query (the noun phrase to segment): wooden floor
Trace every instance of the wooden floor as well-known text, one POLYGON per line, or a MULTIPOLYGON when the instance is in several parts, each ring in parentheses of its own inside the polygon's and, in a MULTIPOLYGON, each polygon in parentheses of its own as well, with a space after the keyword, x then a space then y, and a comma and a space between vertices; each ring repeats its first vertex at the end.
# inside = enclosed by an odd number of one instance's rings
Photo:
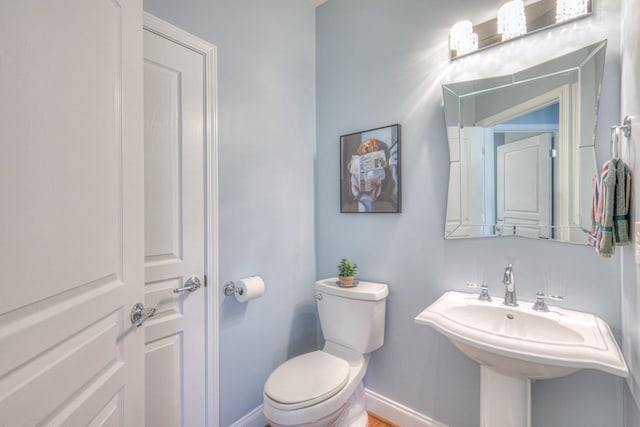
POLYGON ((369 427, 400 427, 396 424, 392 423, 389 421, 375 414, 368 411, 369 419, 369 427))

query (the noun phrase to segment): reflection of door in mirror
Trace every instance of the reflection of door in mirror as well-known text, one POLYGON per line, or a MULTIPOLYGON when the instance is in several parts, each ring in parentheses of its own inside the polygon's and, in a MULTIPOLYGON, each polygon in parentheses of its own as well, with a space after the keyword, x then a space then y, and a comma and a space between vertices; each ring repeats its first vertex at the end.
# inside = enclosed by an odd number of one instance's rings
POLYGON ((494 235, 495 213, 494 195, 495 189, 493 175, 493 154, 491 138, 482 127, 466 127, 459 130, 460 139, 456 147, 459 152, 454 154, 459 160, 453 163, 450 172, 450 181, 461 183, 455 186, 461 190, 457 193, 448 195, 451 202, 447 205, 447 226, 448 232, 455 232, 456 237, 478 237, 494 235))
POLYGON ((445 119, 449 141, 450 169, 445 238, 459 238, 516 235, 583 244, 587 244, 587 232, 590 226, 591 181, 596 172, 594 133, 605 55, 606 40, 513 74, 443 85, 445 119), (536 142, 526 146, 525 140, 533 137, 536 142))
POLYGON ((501 234, 514 234, 528 237, 545 238, 550 238, 551 211, 552 205, 552 179, 551 175, 552 167, 552 136, 549 132, 539 135, 503 144, 497 147, 497 231, 501 234))

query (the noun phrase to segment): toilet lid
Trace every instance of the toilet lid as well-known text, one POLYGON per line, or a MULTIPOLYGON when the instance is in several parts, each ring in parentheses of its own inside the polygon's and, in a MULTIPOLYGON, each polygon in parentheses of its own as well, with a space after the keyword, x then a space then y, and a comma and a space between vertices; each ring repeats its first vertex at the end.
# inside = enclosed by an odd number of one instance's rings
POLYGON ((285 404, 297 404, 305 402, 309 406, 327 399, 342 389, 348 381, 349 373, 349 365, 347 361, 322 351, 315 351, 290 359, 274 370, 267 380, 264 389, 265 394, 275 401, 285 404))

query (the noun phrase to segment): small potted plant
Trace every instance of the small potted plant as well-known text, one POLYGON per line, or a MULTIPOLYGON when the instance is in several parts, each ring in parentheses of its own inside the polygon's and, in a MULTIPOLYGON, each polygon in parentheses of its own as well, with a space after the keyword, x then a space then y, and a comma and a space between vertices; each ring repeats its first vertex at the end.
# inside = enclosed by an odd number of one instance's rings
POLYGON ((337 267, 339 274, 339 287, 354 287, 357 283, 354 282, 354 277, 358 267, 359 266, 346 258, 342 258, 339 263, 337 267))

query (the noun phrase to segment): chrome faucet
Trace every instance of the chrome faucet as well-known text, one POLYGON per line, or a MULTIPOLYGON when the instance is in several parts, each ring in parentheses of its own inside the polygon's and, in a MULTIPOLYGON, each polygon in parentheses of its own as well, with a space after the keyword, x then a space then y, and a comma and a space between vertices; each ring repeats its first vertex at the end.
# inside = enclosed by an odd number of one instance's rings
POLYGON ((508 264, 506 268, 504 273, 503 282, 505 286, 505 291, 504 304, 508 306, 518 306, 515 288, 515 280, 513 272, 513 268, 512 264, 508 264))

